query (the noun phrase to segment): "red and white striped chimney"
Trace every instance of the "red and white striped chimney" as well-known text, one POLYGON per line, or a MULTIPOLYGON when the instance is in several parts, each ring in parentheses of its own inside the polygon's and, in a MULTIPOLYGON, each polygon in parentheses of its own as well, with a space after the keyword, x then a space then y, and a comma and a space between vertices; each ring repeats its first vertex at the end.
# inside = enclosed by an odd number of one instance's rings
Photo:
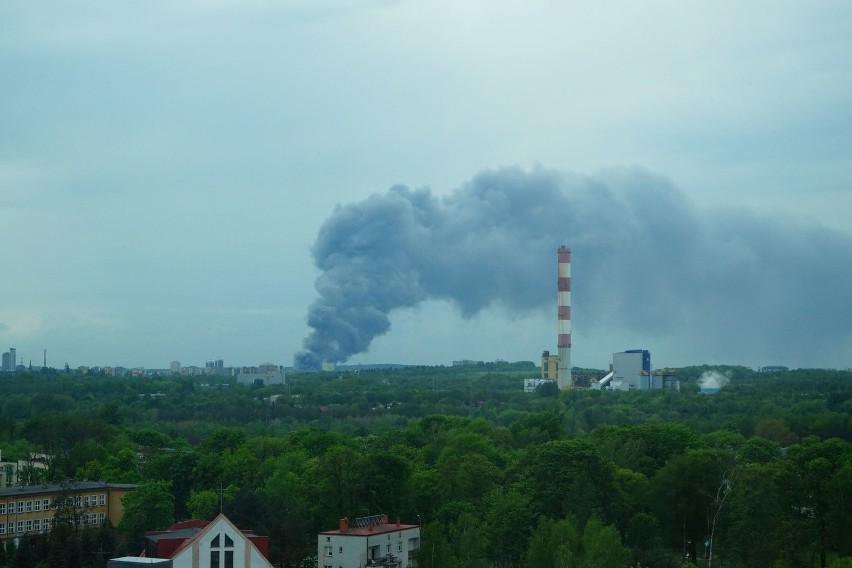
POLYGON ((558 251, 558 345, 557 384, 561 390, 572 386, 570 353, 571 345, 571 312, 570 291, 571 287, 570 280, 570 259, 571 251, 563 245, 558 251))

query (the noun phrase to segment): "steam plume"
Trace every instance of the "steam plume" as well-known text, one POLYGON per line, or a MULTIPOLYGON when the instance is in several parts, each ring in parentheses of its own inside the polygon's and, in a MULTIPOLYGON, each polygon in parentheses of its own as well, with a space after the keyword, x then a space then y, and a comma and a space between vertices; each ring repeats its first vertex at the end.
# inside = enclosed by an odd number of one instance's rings
POLYGON ((806 337, 811 350, 847 349, 852 332, 852 294, 852 238, 815 225, 794 224, 743 211, 697 209, 668 181, 637 169, 613 171, 589 177, 539 168, 528 170, 509 168, 482 172, 450 195, 438 197, 429 190, 397 186, 359 202, 337 207, 321 229, 311 252, 321 273, 315 284, 320 297, 309 307, 307 321, 312 330, 294 359, 298 368, 317 368, 322 361, 342 362, 354 354, 367 351, 374 338, 389 331, 391 312, 430 300, 446 300, 458 307, 462 317, 470 317, 493 305, 518 314, 538 308, 555 310, 553 253, 563 243, 574 250, 575 321, 640 330, 646 335, 686 337, 713 347, 739 352, 746 345, 752 356, 771 358, 788 350, 792 340, 806 337))
POLYGON ((714 389, 720 389, 726 386, 731 381, 731 372, 726 372, 724 373, 716 371, 704 371, 698 381, 698 386, 703 389, 705 388, 714 389))

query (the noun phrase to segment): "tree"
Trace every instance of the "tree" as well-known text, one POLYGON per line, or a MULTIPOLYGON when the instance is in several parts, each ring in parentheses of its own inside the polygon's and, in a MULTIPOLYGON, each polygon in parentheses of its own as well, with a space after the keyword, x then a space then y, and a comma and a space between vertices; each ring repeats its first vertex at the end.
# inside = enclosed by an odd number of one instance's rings
POLYGON ((525 482, 531 489, 534 501, 540 512, 556 520, 574 514, 582 522, 593 516, 609 517, 616 492, 613 480, 614 466, 603 459, 593 444, 586 439, 548 441, 532 451, 529 457, 529 466, 525 468, 525 482))
POLYGON ((204 490, 200 491, 192 491, 187 502, 187 508, 192 519, 209 520, 213 519, 219 511, 220 505, 220 497, 218 492, 214 490, 204 490))
POLYGON ((609 567, 613 568, 627 566, 630 556, 630 551, 622 544, 621 539, 615 527, 611 525, 605 525, 596 517, 592 517, 586 524, 583 533, 582 542, 584 552, 582 566, 588 568, 609 567))
POLYGON ((715 494, 708 506, 706 515, 707 521, 708 547, 709 551, 708 568, 712 568, 714 544, 714 540, 721 513, 728 501, 737 481, 740 471, 739 467, 733 463, 729 463, 722 472, 719 481, 715 494))
POLYGON ((171 483, 167 481, 152 481, 125 495, 122 501, 124 512, 118 527, 125 537, 125 544, 132 546, 140 543, 142 535, 145 531, 165 529, 174 522, 174 499, 171 493, 171 483))
POLYGON ((823 568, 827 565, 827 554, 830 549, 842 546, 848 541, 848 535, 839 534, 839 523, 845 523, 844 513, 837 514, 839 510, 849 510, 851 504, 838 501, 838 495, 833 481, 852 458, 852 445, 838 439, 821 440, 812 436, 802 439, 801 443, 787 449, 787 463, 789 467, 787 480, 791 489, 791 506, 804 521, 818 550, 820 565, 823 568))
POLYGON ((782 529, 789 521, 790 507, 785 504, 784 493, 781 482, 782 466, 779 462, 742 464, 742 470, 730 495, 730 500, 726 510, 722 511, 723 522, 715 539, 722 545, 727 560, 737 562, 744 566, 759 568, 770 568, 781 555, 781 541, 789 541, 782 536, 782 529))
POLYGON ((578 532, 576 520, 572 517, 566 518, 559 521, 542 517, 533 533, 524 561, 524 567, 535 568, 542 566, 565 568, 576 566, 581 557, 581 539, 578 532))

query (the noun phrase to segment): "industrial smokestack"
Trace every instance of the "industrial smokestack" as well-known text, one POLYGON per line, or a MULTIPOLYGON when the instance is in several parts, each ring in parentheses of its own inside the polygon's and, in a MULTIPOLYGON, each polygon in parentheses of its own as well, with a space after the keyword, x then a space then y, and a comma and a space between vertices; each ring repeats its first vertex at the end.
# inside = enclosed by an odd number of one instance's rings
POLYGON ((571 308, 570 294, 571 284, 570 259, 571 251, 563 245, 558 249, 558 278, 557 282, 558 298, 558 340, 557 344, 558 350, 557 381, 559 389, 565 389, 573 386, 572 380, 570 355, 571 345, 571 318, 570 314, 571 308))

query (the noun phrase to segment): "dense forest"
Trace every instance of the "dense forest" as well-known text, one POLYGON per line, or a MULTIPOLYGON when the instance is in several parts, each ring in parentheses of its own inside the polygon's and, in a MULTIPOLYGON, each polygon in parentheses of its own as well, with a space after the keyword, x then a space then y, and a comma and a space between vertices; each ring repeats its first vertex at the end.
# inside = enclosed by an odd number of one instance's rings
POLYGON ((284 386, 240 386, 227 376, 122 378, 54 372, 0 375, 0 448, 5 459, 25 459, 37 452, 51 456, 47 471, 31 470, 31 483, 70 479, 141 484, 125 501, 126 514, 120 526, 71 531, 53 530, 47 538, 29 538, 0 550, 0 564, 21 568, 40 566, 101 567, 107 557, 138 553, 141 534, 187 518, 212 518, 221 508, 238 525, 270 536, 270 559, 277 567, 316 566, 316 532, 335 528, 340 518, 382 513, 422 526, 419 566, 464 567, 680 567, 684 565, 739 567, 852 567, 852 372, 817 370, 758 373, 743 367, 689 367, 678 370, 681 391, 613 392, 543 388, 524 394, 521 379, 538 375, 533 363, 491 363, 459 367, 403 367, 333 373, 289 374, 284 386), (718 394, 701 394, 698 379, 709 370, 723 375, 730 381, 718 394))

